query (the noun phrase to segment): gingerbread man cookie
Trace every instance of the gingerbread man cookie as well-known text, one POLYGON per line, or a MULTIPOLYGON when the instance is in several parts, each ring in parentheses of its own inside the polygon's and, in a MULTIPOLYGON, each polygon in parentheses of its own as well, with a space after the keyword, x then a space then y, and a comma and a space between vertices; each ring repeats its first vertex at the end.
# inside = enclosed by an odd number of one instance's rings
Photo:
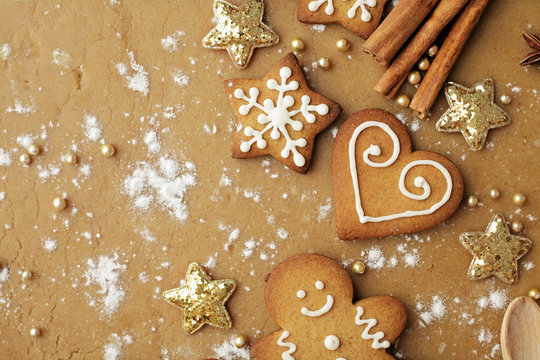
POLYGON ((439 154, 427 151, 412 151, 411 142, 406 128, 394 115, 379 109, 367 109, 354 114, 341 126, 335 140, 332 169, 337 228, 339 238, 345 240, 371 238, 416 232, 436 226, 450 217, 460 204, 463 193, 463 182, 460 172, 452 162, 439 154))
POLYGON ((301 0, 297 13, 297 17, 300 22, 311 24, 326 24, 339 23, 366 40, 375 30, 381 21, 383 10, 387 0, 301 0))
POLYGON ((325 256, 313 254, 302 254, 289 259, 279 265, 269 276, 265 293, 266 306, 271 316, 281 329, 257 341, 251 351, 251 360, 291 360, 314 359, 331 360, 394 359, 385 351, 404 329, 407 317, 405 309, 400 301, 391 296, 377 296, 364 299, 353 304, 353 285, 347 272, 339 265, 325 256))
POLYGON ((298 61, 293 53, 288 53, 263 79, 235 79, 225 81, 225 88, 231 104, 240 124, 233 140, 232 154, 233 158, 250 158, 270 154, 290 168, 304 174, 308 169, 311 158, 315 136, 329 126, 341 114, 341 107, 331 100, 313 91, 308 87, 298 61))

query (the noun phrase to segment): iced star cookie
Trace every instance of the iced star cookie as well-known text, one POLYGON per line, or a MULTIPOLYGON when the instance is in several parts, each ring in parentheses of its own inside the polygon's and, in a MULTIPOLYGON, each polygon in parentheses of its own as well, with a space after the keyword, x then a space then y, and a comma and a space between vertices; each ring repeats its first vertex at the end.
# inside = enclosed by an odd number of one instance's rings
POLYGON ((407 317, 405 309, 401 302, 392 296, 377 296, 364 299, 353 303, 353 285, 347 272, 339 265, 325 256, 313 254, 302 254, 289 259, 280 264, 270 275, 266 287, 265 296, 266 306, 271 316, 281 329, 257 341, 251 351, 251 360, 273 360, 277 359, 292 360, 309 359, 334 360, 394 359, 385 351, 404 329, 407 317))
POLYGON ((289 52, 263 79, 235 79, 225 81, 225 88, 231 105, 240 123, 233 141, 232 152, 233 158, 250 158, 270 154, 290 168, 300 173, 305 173, 309 166, 311 158, 315 136, 331 124, 341 113, 340 105, 325 97, 311 90, 307 84, 299 64, 294 54, 289 52))
POLYGON ((297 17, 300 22, 311 24, 325 24, 340 23, 360 37, 366 39, 373 33, 380 23, 384 7, 388 0, 350 0, 346 1, 340 0, 301 0, 297 13, 297 17))
POLYGON ((380 109, 369 109, 353 114, 340 128, 334 144, 332 169, 337 229, 339 238, 345 240, 373 238, 421 231, 438 225, 452 215, 459 205, 463 194, 463 182, 460 172, 450 160, 436 153, 425 151, 412 151, 411 143, 406 127, 393 115, 380 109))

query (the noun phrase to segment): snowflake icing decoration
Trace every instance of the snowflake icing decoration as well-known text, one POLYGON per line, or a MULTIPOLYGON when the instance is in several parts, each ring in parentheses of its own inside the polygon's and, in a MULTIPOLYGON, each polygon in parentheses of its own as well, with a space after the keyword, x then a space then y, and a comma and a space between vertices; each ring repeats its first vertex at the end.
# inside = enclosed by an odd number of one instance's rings
MULTIPOLYGON (((367 6, 373 7, 377 5, 377 0, 356 0, 352 7, 348 10, 347 14, 348 18, 352 19, 356 17, 356 15, 358 8, 361 8, 362 13, 361 16, 361 20, 364 22, 369 22, 372 17, 366 7, 367 6)), ((325 8, 325 12, 327 15, 331 15, 334 13, 334 9, 333 0, 313 0, 308 5, 308 9, 313 12, 317 11, 324 3, 328 3, 325 8)))
POLYGON ((305 159, 303 155, 299 153, 298 148, 304 148, 307 144, 307 140, 301 137, 295 140, 290 137, 288 127, 297 132, 301 131, 304 126, 303 122, 292 118, 300 112, 307 123, 312 124, 316 121, 316 116, 310 112, 315 112, 320 115, 328 115, 329 109, 327 104, 311 105, 311 98, 307 95, 302 95, 300 108, 295 110, 289 109, 295 105, 295 99, 290 95, 284 95, 288 92, 297 90, 299 86, 298 82, 293 80, 287 83, 292 74, 292 70, 288 67, 282 67, 279 72, 281 79, 281 85, 274 79, 269 79, 266 84, 267 88, 278 91, 278 98, 276 102, 269 98, 265 99, 260 105, 258 97, 260 93, 259 88, 253 87, 249 89, 249 97, 247 97, 244 91, 238 88, 234 92, 234 96, 238 99, 246 100, 247 104, 239 107, 239 113, 244 116, 248 115, 252 108, 257 108, 263 112, 257 116, 257 122, 262 125, 266 125, 263 130, 257 130, 248 125, 244 129, 244 134, 251 139, 240 144, 240 150, 245 153, 250 151, 252 145, 255 143, 259 149, 264 149, 268 145, 263 135, 271 130, 270 137, 274 140, 278 140, 282 134, 286 141, 286 145, 282 150, 280 155, 284 158, 288 158, 292 152, 295 165, 300 167, 305 165, 305 159))

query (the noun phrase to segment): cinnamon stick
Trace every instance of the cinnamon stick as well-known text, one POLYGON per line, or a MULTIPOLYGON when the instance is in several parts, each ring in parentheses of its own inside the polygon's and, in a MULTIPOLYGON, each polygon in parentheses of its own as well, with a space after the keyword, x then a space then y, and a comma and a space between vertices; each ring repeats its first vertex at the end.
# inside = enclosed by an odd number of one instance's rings
POLYGON ((375 57, 376 60, 387 67, 392 59, 407 40, 433 8, 440 0, 400 0, 398 3, 386 18, 367 40, 364 44, 362 48, 365 52, 375 57))
POLYGON ((449 74, 459 55, 490 0, 470 0, 468 4, 463 10, 454 24, 430 67, 426 74, 410 104, 410 107, 420 119, 425 119, 429 110, 435 101, 449 74))
POLYGON ((376 91, 385 96, 392 98, 398 90, 410 71, 432 44, 446 26, 461 10, 469 0, 441 0, 428 19, 402 52, 400 54, 381 78, 375 87, 376 91))

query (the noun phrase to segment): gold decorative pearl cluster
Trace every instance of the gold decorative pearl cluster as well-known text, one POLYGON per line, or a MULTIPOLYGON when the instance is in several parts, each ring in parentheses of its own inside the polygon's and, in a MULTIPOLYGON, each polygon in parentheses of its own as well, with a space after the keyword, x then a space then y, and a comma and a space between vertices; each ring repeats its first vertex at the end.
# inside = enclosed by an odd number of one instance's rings
POLYGON ((531 288, 530 290, 529 288, 528 295, 529 297, 534 300, 539 300, 540 298, 540 290, 537 288, 531 288))
POLYGON ((32 156, 36 156, 40 154, 41 153, 41 149, 39 145, 35 144, 31 144, 26 150, 26 152, 21 154, 19 158, 20 163, 24 165, 28 165, 30 164, 32 160, 32 156))
POLYGON ((247 345, 248 341, 246 336, 242 335, 237 335, 234 340, 234 345, 238 348, 243 348, 247 345))
POLYGON ((101 152, 103 156, 108 157, 113 157, 116 152, 116 148, 111 144, 106 143, 108 144, 103 144, 101 147, 101 152))
MULTIPOLYGON (((413 70, 408 74, 407 78, 407 82, 412 85, 417 85, 421 83, 422 79, 422 75, 420 71, 425 72, 430 68, 431 62, 427 57, 422 57, 416 65, 419 70, 413 70)), ((410 105, 410 97, 404 94, 400 94, 396 99, 396 103, 399 107, 406 108, 410 105)), ((429 57, 434 57, 438 51, 438 46, 434 45, 430 47, 427 53, 429 57)))
POLYGON ((62 197, 55 197, 52 203, 54 208, 59 211, 64 210, 67 206, 67 200, 62 197))
MULTIPOLYGON (((304 41, 300 38, 296 37, 291 40, 290 45, 293 51, 299 52, 305 50, 305 45, 304 41)), ((350 48, 351 44, 347 39, 341 38, 336 41, 335 45, 338 50, 342 52, 347 52, 350 48)), ((320 57, 317 61, 317 65, 321 68, 326 70, 330 68, 332 64, 331 60, 327 57, 320 57)))

